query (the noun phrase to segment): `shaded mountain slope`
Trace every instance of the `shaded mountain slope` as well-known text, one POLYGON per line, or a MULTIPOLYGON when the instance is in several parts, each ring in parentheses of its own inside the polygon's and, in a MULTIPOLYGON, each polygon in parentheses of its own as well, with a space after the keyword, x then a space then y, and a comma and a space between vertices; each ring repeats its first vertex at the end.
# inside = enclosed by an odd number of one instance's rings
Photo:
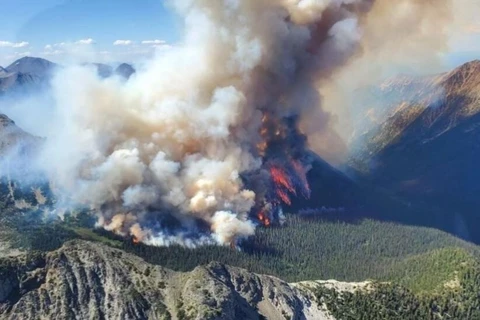
POLYGON ((392 100, 396 106, 391 108, 385 122, 360 138, 365 141, 364 149, 353 157, 351 165, 360 172, 360 177, 376 187, 388 190, 388 194, 398 196, 415 206, 426 208, 430 213, 423 217, 419 217, 418 223, 438 227, 476 242, 480 241, 480 233, 473 228, 475 221, 479 218, 477 209, 480 205, 480 172, 477 167, 480 153, 480 61, 472 61, 444 74, 410 82, 401 81, 388 83, 388 92, 398 92, 409 91, 411 95, 400 95, 400 100, 392 100))
POLYGON ((310 155, 312 160, 311 167, 307 174, 308 179, 311 191, 311 196, 307 199, 301 196, 293 197, 291 206, 287 206, 285 209, 290 212, 296 212, 308 209, 318 209, 322 207, 334 209, 338 210, 347 208, 348 209, 358 208, 366 203, 363 190, 351 179, 342 172, 333 167, 316 154, 312 153, 310 155))
POLYGON ((0 76, 0 94, 9 92, 18 94, 23 93, 36 89, 44 84, 44 79, 38 76, 33 74, 13 73, 7 73, 0 76))

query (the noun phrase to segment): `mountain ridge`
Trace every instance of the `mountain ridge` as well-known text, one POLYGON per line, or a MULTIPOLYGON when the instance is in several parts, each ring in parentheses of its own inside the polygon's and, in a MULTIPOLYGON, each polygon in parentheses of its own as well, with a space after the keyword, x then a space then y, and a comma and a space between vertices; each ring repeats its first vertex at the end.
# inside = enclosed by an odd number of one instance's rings
MULTIPOLYGON (((77 318, 93 317, 106 318, 181 319, 253 319, 262 316, 267 319, 279 319, 287 317, 291 319, 333 319, 314 302, 305 297, 298 289, 274 277, 254 274, 242 269, 226 266, 215 262, 203 267, 198 267, 190 273, 177 273, 161 267, 149 265, 139 258, 116 249, 109 248, 103 245, 77 240, 68 243, 43 257, 34 258, 32 262, 26 264, 11 262, 0 270, 3 274, 0 293, 0 315, 2 319, 77 318)), ((25 258, 16 257, 17 261, 25 258)))
MULTIPOLYGON (((406 199, 411 203, 436 211, 430 218, 429 224, 478 243, 480 239, 480 234, 474 230, 473 223, 477 218, 476 209, 480 204, 477 195, 480 191, 480 175, 476 169, 477 165, 476 159, 480 156, 480 61, 476 60, 460 66, 449 72, 420 79, 415 79, 416 85, 408 90, 410 95, 403 94, 400 100, 392 99, 393 107, 383 123, 361 137, 365 142, 363 149, 352 156, 349 164, 357 170, 357 177, 396 196, 406 199)), ((402 78, 400 82, 389 82, 388 92, 400 91, 410 83, 402 78)), ((388 101, 388 95, 383 97, 388 101)))
POLYGON ((35 57, 25 56, 13 62, 13 63, 6 67, 6 70, 10 73, 15 73, 30 74, 35 75, 39 77, 45 77, 49 75, 53 70, 59 66, 57 64, 45 59, 35 57))
MULTIPOLYGON (((0 95, 13 94, 20 96, 23 94, 48 89, 48 85, 56 70, 64 67, 61 65, 42 58, 26 56, 16 60, 5 68, 0 67, 0 95)), ((90 65, 96 68, 98 76, 105 78, 111 77, 113 75, 117 75, 127 79, 136 72, 133 66, 125 63, 121 64, 115 69, 109 65, 101 63, 86 63, 85 65, 90 65)))

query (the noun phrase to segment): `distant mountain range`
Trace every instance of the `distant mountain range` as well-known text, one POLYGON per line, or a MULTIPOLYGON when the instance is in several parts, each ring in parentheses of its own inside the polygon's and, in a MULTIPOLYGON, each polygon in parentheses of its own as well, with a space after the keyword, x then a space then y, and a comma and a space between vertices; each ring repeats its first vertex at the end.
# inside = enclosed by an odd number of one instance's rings
MULTIPOLYGON (((34 90, 41 90, 48 86, 49 81, 57 68, 61 68, 62 66, 41 58, 29 57, 24 57, 14 62, 6 68, 0 67, 0 95, 9 93, 17 93, 22 94, 34 90)), ((125 63, 120 64, 117 68, 104 64, 98 63, 86 64, 91 65, 97 68, 97 72, 100 77, 106 78, 115 74, 127 79, 137 71, 130 65, 125 63)))

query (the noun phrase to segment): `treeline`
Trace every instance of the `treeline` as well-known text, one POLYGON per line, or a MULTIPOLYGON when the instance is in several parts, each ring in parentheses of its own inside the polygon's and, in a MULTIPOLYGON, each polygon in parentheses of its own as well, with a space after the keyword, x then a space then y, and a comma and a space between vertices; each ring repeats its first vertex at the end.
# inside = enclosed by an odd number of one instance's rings
MULTIPOLYGON (((162 247, 152 247, 123 240, 123 249, 142 257, 148 262, 179 271, 188 271, 198 266, 214 261, 245 268, 254 272, 274 275, 290 282, 319 279, 334 279, 346 281, 358 281, 367 279, 388 280, 406 279, 405 285, 413 285, 419 283, 426 288, 432 288, 436 282, 450 276, 455 263, 438 265, 436 262, 456 254, 456 250, 440 255, 435 255, 440 248, 458 248, 461 253, 469 257, 477 256, 479 251, 477 247, 442 232, 426 228, 412 227, 367 220, 357 224, 316 220, 306 220, 296 216, 290 216, 283 227, 259 228, 255 237, 240 244, 240 250, 217 246, 207 246, 191 249, 178 246, 162 247)), ((107 237, 112 237, 105 230, 95 231, 107 237)))
POLYGON ((144 258, 147 262, 178 271, 189 271, 200 265, 204 265, 214 261, 245 268, 253 272, 274 275, 290 282, 306 280, 331 279, 346 281, 361 281, 368 279, 387 281, 393 280, 417 291, 424 289, 432 289, 437 283, 449 278, 461 258, 452 258, 455 262, 438 264, 438 261, 446 261, 456 254, 468 258, 480 256, 477 247, 437 230, 366 220, 358 223, 330 222, 290 215, 282 227, 258 228, 255 236, 241 243, 238 250, 220 246, 203 246, 193 249, 178 246, 158 247, 136 244, 130 239, 122 238, 102 229, 85 232, 85 225, 92 225, 93 220, 88 215, 66 216, 63 222, 43 223, 40 219, 30 220, 15 214, 7 220, 10 227, 13 242, 18 246, 28 249, 48 251, 58 248, 66 241, 77 238, 104 242, 144 258), (457 248, 461 250, 442 253, 441 248, 457 248))
POLYGON ((349 320, 412 320, 471 319, 480 319, 480 297, 478 293, 480 286, 480 271, 478 266, 464 271, 459 276, 457 287, 446 287, 431 294, 415 294, 400 285, 377 283, 367 290, 358 290, 354 292, 341 292, 325 287, 319 287, 313 290, 317 301, 323 302, 336 319, 349 320))

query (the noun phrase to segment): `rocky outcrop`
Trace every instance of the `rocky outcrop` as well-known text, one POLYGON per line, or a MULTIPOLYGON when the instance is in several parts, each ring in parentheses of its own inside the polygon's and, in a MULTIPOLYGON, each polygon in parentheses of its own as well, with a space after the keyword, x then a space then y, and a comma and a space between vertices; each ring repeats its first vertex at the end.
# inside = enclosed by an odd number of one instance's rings
POLYGON ((151 265, 136 256, 96 243, 76 240, 67 243, 59 249, 45 255, 43 263, 30 263, 29 267, 21 257, 9 258, 9 267, 3 267, 3 273, 0 273, 0 313, 0 319, 276 319, 333 319, 325 312, 318 305, 299 289, 274 277, 255 274, 242 269, 215 263, 200 267, 186 273, 175 272, 158 266, 151 265))

